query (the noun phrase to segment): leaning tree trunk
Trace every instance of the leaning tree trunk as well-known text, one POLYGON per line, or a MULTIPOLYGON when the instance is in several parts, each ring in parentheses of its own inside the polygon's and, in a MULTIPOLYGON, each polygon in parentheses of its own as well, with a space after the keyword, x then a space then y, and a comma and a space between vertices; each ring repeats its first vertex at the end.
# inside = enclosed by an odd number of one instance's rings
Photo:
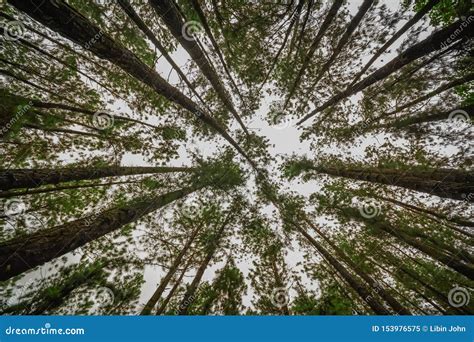
POLYGON ((160 76, 155 70, 145 64, 133 53, 119 44, 85 17, 62 0, 46 0, 41 2, 21 0, 8 0, 8 3, 35 19, 50 29, 75 42, 93 53, 100 58, 108 60, 141 82, 152 88, 155 92, 186 109, 199 119, 211 127, 223 137, 243 156, 255 167, 254 163, 228 133, 226 128, 202 110, 199 106, 160 76))
POLYGON ((247 135, 248 131, 240 117, 235 109, 231 99, 214 68, 210 63, 197 43, 187 30, 193 30, 192 26, 189 29, 183 21, 180 14, 172 0, 151 0, 150 4, 166 25, 173 36, 177 39, 180 44, 189 54, 196 63, 202 72, 212 85, 219 97, 226 107, 232 114, 238 122, 247 135))
POLYGON ((325 18, 322 24, 305 57, 301 67, 294 81, 291 86, 284 104, 283 108, 286 109, 287 105, 298 88, 302 77, 311 61, 313 56, 319 45, 322 38, 326 32, 336 15, 339 9, 344 2, 343 0, 334 0, 334 1, 325 18))
POLYGON ((474 201, 474 197, 466 195, 474 192, 474 171, 467 171, 455 169, 441 169, 443 168, 422 170, 412 169, 405 170, 384 168, 352 167, 335 167, 320 165, 311 167, 311 169, 321 173, 358 180, 389 185, 402 187, 413 190, 423 192, 445 198, 449 198, 459 200, 474 201))
POLYGON ((401 229, 397 228, 385 219, 377 217, 371 218, 366 218, 361 215, 358 210, 351 208, 342 208, 342 211, 354 219, 363 223, 369 224, 385 232, 399 240, 407 244, 420 251, 448 267, 465 276, 470 279, 474 279, 474 265, 469 262, 464 262, 459 258, 454 255, 446 253, 436 247, 431 246, 408 234, 401 229))
POLYGON ((226 227, 230 219, 231 215, 230 213, 217 232, 214 238, 215 240, 212 246, 209 250, 205 257, 202 261, 192 282, 186 291, 179 305, 177 312, 178 315, 187 315, 189 308, 192 303, 194 299, 195 293, 201 281, 203 275, 215 253, 218 247, 220 238, 221 238, 226 227))
POLYGON ((337 103, 341 100, 361 91, 371 85, 385 78, 395 72, 399 70, 404 66, 434 51, 439 50, 444 48, 444 44, 449 41, 452 43, 465 38, 474 36, 474 30, 465 29, 466 23, 461 19, 442 29, 435 32, 422 41, 408 48, 388 63, 354 85, 335 95, 327 101, 300 120, 297 124, 301 124, 316 114, 337 103))
MULTIPOLYGON (((370 285, 374 286, 379 282, 375 280, 367 273, 356 263, 351 260, 349 256, 348 256, 334 243, 314 224, 310 220, 306 218, 305 222, 323 238, 333 249, 342 260, 350 266, 355 272, 359 276, 370 285)), ((408 315, 412 314, 409 309, 405 307, 387 291, 382 286, 378 286, 378 293, 392 308, 396 314, 408 315)))
POLYGON ((349 41, 350 38, 362 20, 365 15, 373 4, 374 0, 364 0, 359 9, 357 13, 352 19, 347 27, 347 28, 330 57, 320 70, 316 77, 316 79, 311 86, 309 91, 315 88, 325 73, 329 70, 333 63, 342 51, 344 47, 349 41))
POLYGON ((350 85, 350 87, 356 83, 360 78, 379 57, 396 41, 409 29, 414 25, 426 14, 441 0, 430 0, 408 21, 381 47, 377 51, 369 61, 365 65, 361 71, 356 75, 350 85))
POLYGON ((151 297, 147 302, 141 312, 141 315, 149 315, 161 297, 168 284, 176 272, 184 257, 193 242, 197 236, 202 227, 200 224, 198 227, 194 229, 191 235, 185 244, 176 257, 171 266, 165 277, 161 280, 159 285, 151 297))
POLYGON ((82 246, 139 219, 152 212, 199 189, 201 187, 189 187, 163 194, 150 199, 141 199, 126 205, 105 210, 99 213, 47 229, 40 230, 27 236, 20 236, 7 241, 0 244, 0 281, 6 280, 47 262, 73 251, 82 246))
POLYGON ((47 185, 51 185, 65 182, 87 180, 98 179, 106 177, 110 177, 134 175, 180 172, 192 172, 196 170, 195 168, 179 167, 120 167, 110 166, 108 167, 73 168, 43 169, 22 169, 0 170, 0 190, 6 190, 20 188, 33 188, 47 185))
POLYGON ((183 268, 178 278, 175 282, 173 286, 164 300, 157 309, 155 314, 157 315, 161 315, 165 310, 169 302, 178 288, 181 283, 181 282, 193 259, 192 260, 193 254, 189 259, 185 266, 183 268))
POLYGON ((313 238, 299 225, 295 223, 293 225, 307 240, 310 244, 318 250, 318 251, 343 278, 349 284, 351 288, 355 290, 362 300, 368 304, 376 314, 381 315, 386 315, 391 313, 387 310, 384 306, 371 292, 372 292, 366 285, 361 282, 354 276, 335 258, 331 254, 328 250, 327 250, 313 238))

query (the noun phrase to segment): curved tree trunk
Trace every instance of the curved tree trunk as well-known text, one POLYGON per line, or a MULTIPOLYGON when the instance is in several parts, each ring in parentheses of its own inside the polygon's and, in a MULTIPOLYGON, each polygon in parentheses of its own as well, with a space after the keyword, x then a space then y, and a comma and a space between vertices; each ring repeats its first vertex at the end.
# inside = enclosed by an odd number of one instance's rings
POLYGON ((151 199, 142 199, 123 206, 105 210, 99 213, 54 227, 40 230, 26 236, 20 236, 4 242, 0 244, 0 281, 4 281, 68 253, 111 232, 115 231, 127 224, 132 223, 152 212, 199 189, 198 187, 188 187, 160 195, 151 199))
POLYGON ((182 172, 192 172, 196 170, 195 168, 179 167, 124 167, 108 166, 110 167, 69 168, 47 169, 22 169, 0 170, 0 190, 6 190, 20 188, 33 188, 45 185, 49 185, 72 181, 89 180, 110 177, 147 174, 182 172))

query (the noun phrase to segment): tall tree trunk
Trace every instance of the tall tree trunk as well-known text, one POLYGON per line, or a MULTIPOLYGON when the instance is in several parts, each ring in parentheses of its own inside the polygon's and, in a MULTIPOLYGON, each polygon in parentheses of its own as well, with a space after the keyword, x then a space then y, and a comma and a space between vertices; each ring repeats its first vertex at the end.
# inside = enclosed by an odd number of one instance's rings
POLYGON ((293 225, 307 240, 312 246, 316 248, 321 255, 331 264, 350 286, 350 287, 354 289, 362 299, 362 300, 366 302, 376 314, 381 315, 385 315, 389 314, 388 310, 384 307, 382 303, 375 297, 377 295, 372 295, 372 291, 364 284, 355 277, 340 263, 331 254, 328 250, 327 250, 313 238, 298 224, 294 223, 293 225))
POLYGON ((220 79, 216 71, 206 58, 203 52, 193 37, 188 36, 186 32, 188 28, 183 22, 180 14, 172 0, 151 0, 150 3, 154 10, 159 15, 170 31, 180 44, 189 54, 212 85, 219 97, 226 107, 232 114, 238 122, 247 135, 249 134, 243 122, 235 109, 231 99, 220 79))
POLYGON ((474 201, 474 198, 465 195, 470 193, 474 193, 474 171, 467 171, 455 169, 444 169, 440 168, 436 169, 421 170, 413 169, 404 170, 398 169, 361 167, 356 166, 352 167, 335 167, 320 165, 311 167, 312 170, 330 175, 383 184, 402 187, 409 189, 443 197, 459 200, 474 201))
POLYGON ((17 191, 0 191, 0 198, 7 198, 23 196, 36 194, 40 194, 60 191, 67 190, 73 190, 77 189, 88 188, 117 185, 126 184, 138 183, 140 181, 123 181, 119 182, 95 183, 90 184, 70 185, 65 185, 53 187, 53 188, 25 190, 17 191))
MULTIPOLYGON (((352 268, 355 272, 358 275, 371 286, 375 286, 379 283, 377 282, 356 263, 351 260, 349 256, 348 256, 335 244, 314 224, 307 218, 305 218, 305 222, 314 230, 326 241, 342 260, 352 268)), ((392 308, 396 314, 408 315, 412 314, 408 308, 406 308, 387 291, 381 286, 377 286, 378 293, 392 308)))
POLYGON ((403 116, 397 119, 395 119, 379 126, 378 127, 390 129, 406 129, 412 126, 424 123, 441 121, 450 119, 450 115, 453 111, 457 110, 461 110, 466 112, 470 115, 474 114, 474 105, 468 105, 463 107, 453 108, 449 110, 444 110, 430 109, 412 116, 407 117, 403 116))
MULTIPOLYGON (((444 48, 444 44, 448 42, 453 43, 466 37, 470 37, 474 36, 474 30, 464 29, 468 24, 461 19, 444 28, 433 33, 428 37, 422 41, 408 48, 388 63, 354 85, 335 95, 327 101, 304 117, 297 123, 298 125, 304 122, 316 114, 337 103, 341 100, 361 91, 371 85, 385 78, 391 74, 399 70, 404 66, 434 51, 444 48)), ((467 15, 471 15, 469 12, 467 15)))
POLYGON ((355 220, 365 223, 369 223, 378 229, 379 229, 422 252, 441 263, 470 279, 474 279, 474 265, 469 262, 464 262, 455 255, 445 253, 445 252, 435 247, 429 245, 419 239, 409 235, 402 229, 397 228, 385 219, 377 217, 368 219, 362 216, 359 211, 352 208, 343 208, 342 211, 346 213, 355 220))
POLYGON ((131 167, 109 166, 108 167, 70 168, 46 169, 9 169, 0 170, 0 190, 6 190, 20 188, 33 188, 45 185, 49 185, 72 181, 89 180, 110 177, 147 174, 182 172, 192 172, 196 170, 195 168, 179 167, 131 167))
POLYGON ((227 132, 226 128, 219 123, 215 119, 204 112, 190 99, 164 80, 156 71, 139 60, 137 56, 116 42, 108 35, 69 5, 62 0, 46 0, 39 3, 32 0, 7 0, 10 4, 52 30, 73 41, 94 53, 98 57, 109 61, 153 89, 160 95, 188 110, 196 117, 210 126, 220 134, 243 156, 255 167, 255 165, 237 143, 227 132))
POLYGON ((201 281, 203 275, 214 255, 219 245, 220 238, 221 238, 226 227, 232 216, 232 213, 229 213, 217 232, 214 238, 215 240, 213 244, 212 248, 210 248, 205 257, 202 261, 192 282, 186 291, 181 302, 180 303, 177 312, 178 315, 187 315, 190 306, 194 300, 194 296, 197 289, 201 281))
POLYGON ((174 61, 171 57, 166 49, 158 40, 154 34, 133 8, 128 0, 118 0, 118 3, 124 11, 136 25, 154 45, 177 73, 180 77, 200 101, 202 105, 208 109, 206 104, 202 98, 197 92, 191 83, 186 76, 179 67, 174 61))
POLYGON ((357 13, 352 19, 349 24, 345 32, 339 41, 336 47, 327 62, 323 66, 316 77, 316 79, 311 86, 309 91, 313 90, 317 85, 326 72, 328 71, 338 56, 342 51, 344 47, 349 41, 350 38, 362 20, 365 15, 373 4, 374 0, 364 0, 359 9, 357 13))
POLYGON ((161 315, 165 310, 169 302, 180 285, 185 274, 192 262, 192 260, 193 254, 188 260, 188 261, 183 268, 179 276, 175 281, 173 286, 164 300, 161 304, 157 309, 155 315, 161 315))
POLYGON ((295 21, 293 18, 295 15, 299 17, 301 11, 304 3, 304 1, 300 0, 298 3, 297 7, 290 17, 290 23, 287 29, 285 34, 284 39, 272 62, 271 63, 270 67, 259 89, 259 91, 261 90, 266 83, 270 75, 277 63, 280 55, 286 45, 288 39, 295 21))
POLYGON ((198 225, 193 231, 191 235, 185 244, 176 257, 166 275, 162 279, 158 287, 155 291, 151 297, 147 302, 141 312, 141 315, 149 315, 161 297, 165 289, 172 278, 176 272, 181 262, 197 236, 202 226, 198 225))
POLYGON ((328 12, 322 24, 305 57, 301 67, 289 91, 286 99, 284 105, 284 109, 286 109, 290 100, 298 88, 302 77, 308 66, 313 56, 319 45, 322 38, 326 32, 336 15, 339 9, 344 2, 343 0, 334 0, 331 7, 328 12))
POLYGON ((54 227, 37 231, 26 236, 20 236, 4 242, 0 244, 0 281, 3 281, 27 271, 37 266, 71 252, 84 245, 120 228, 125 225, 136 221, 148 214, 199 189, 201 187, 187 187, 148 199, 142 199, 123 206, 105 210, 99 213, 54 227))
POLYGON ((429 0, 420 10, 395 33, 382 47, 380 47, 370 60, 366 64, 363 68, 354 78, 349 87, 353 86, 360 78, 379 57, 396 41, 408 30, 413 26, 426 14, 441 0, 429 0))
POLYGON ((213 47, 220 60, 227 75, 232 84, 234 89, 237 93, 241 101, 243 102, 243 98, 238 87, 233 78, 229 70, 226 62, 215 39, 211 29, 207 21, 207 19, 200 5, 198 0, 191 0, 191 4, 198 15, 200 20, 213 47))
POLYGON ((392 116, 403 111, 404 110, 413 106, 419 103, 429 99, 443 92, 453 88, 460 85, 470 82, 474 79, 474 73, 471 73, 442 85, 434 90, 406 104, 401 106, 390 112, 385 113, 376 118, 375 120, 383 119, 389 116, 392 116))
MULTIPOLYGON (((415 212, 427 214, 431 216, 435 217, 443 221, 449 222, 455 224, 468 227, 474 227, 474 222, 464 218, 457 216, 449 216, 445 214, 437 212, 437 211, 424 208, 406 203, 390 198, 378 196, 376 198, 392 203, 405 208, 411 210, 415 212)), ((474 234, 460 229, 456 229, 456 231, 465 235, 472 238, 474 237, 474 234)))

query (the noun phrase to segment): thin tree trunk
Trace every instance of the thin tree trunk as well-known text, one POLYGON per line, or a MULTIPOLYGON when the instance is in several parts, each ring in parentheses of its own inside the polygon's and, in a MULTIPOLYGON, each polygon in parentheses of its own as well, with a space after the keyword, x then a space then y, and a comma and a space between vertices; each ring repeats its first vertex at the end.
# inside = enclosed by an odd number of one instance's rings
POLYGON ((111 208, 95 214, 54 227, 37 231, 26 236, 20 236, 4 242, 0 244, 0 280, 4 281, 18 275, 44 263, 51 261, 107 234, 117 230, 127 224, 135 222, 150 213, 199 189, 201 187, 188 187, 160 195, 150 199, 143 199, 135 201, 122 207, 111 208))
MULTIPOLYGON (((375 286, 379 283, 377 282, 356 263, 351 260, 349 256, 348 256, 335 244, 314 224, 307 218, 305 218, 305 222, 314 230, 330 245, 340 258, 350 266, 355 272, 358 275, 371 286, 375 286)), ((396 314, 408 315, 412 314, 408 308, 406 308, 387 291, 381 286, 377 286, 378 293, 392 308, 396 314)))
POLYGON ((157 309, 155 315, 161 315, 165 310, 169 302, 178 288, 181 283, 184 276, 192 262, 192 256, 191 256, 181 272, 177 280, 175 281, 173 286, 169 292, 165 299, 162 303, 157 309))
POLYGON ((469 279, 474 279, 474 265, 469 262, 464 262, 454 255, 447 254, 435 247, 431 246, 408 234, 401 229, 399 229, 383 218, 374 218, 368 219, 362 216, 357 210, 350 208, 348 211, 350 216, 356 220, 364 223, 368 223, 372 222, 373 225, 379 229, 422 252, 448 267, 465 276, 469 279))
MULTIPOLYGON (((379 196, 375 197, 383 200, 414 211, 415 212, 424 213, 435 217, 441 220, 467 227, 474 227, 474 222, 463 218, 458 216, 449 216, 439 212, 432 210, 413 205, 409 204, 390 198, 379 196)), ((456 229, 456 231, 461 233, 469 237, 474 237, 474 234, 465 231, 460 229, 456 229)))
POLYGON ((197 236, 202 227, 203 226, 199 225, 193 231, 191 235, 187 241, 174 260, 173 263, 167 273, 162 279, 158 287, 150 298, 145 305, 140 314, 143 315, 149 315, 161 297, 168 284, 176 272, 181 262, 197 236))
POLYGON ((443 92, 453 88, 460 85, 470 82, 474 79, 474 73, 472 73, 467 75, 449 82, 422 96, 406 104, 401 106, 390 112, 385 113, 373 120, 377 120, 385 118, 389 116, 392 116, 423 101, 427 100, 443 92))
POLYGON ((177 312, 178 315, 187 315, 190 306, 194 300, 194 296, 197 289, 201 281, 203 275, 214 255, 218 247, 220 239, 233 213, 229 213, 217 232, 214 238, 215 240, 212 247, 208 252, 205 257, 202 261, 192 282, 186 291, 181 302, 180 303, 177 312))
POLYGON ((212 85, 219 97, 226 107, 232 114, 238 122, 247 135, 249 134, 243 122, 235 109, 230 97, 220 79, 214 68, 206 59, 203 52, 194 39, 186 36, 186 30, 179 12, 176 8, 172 0, 151 0, 150 4, 158 15, 160 16, 172 34, 178 41, 182 47, 186 50, 212 85))
POLYGON ((302 77, 307 68, 310 63, 313 56, 319 45, 322 38, 326 32, 333 20, 336 16, 339 9, 345 1, 342 0, 334 0, 331 7, 328 12, 322 24, 305 57, 301 67, 289 91, 286 99, 284 105, 284 109, 286 109, 290 100, 298 88, 302 77))
POLYGON ((293 18, 294 15, 299 16, 303 6, 304 2, 300 0, 294 12, 290 18, 290 24, 285 34, 284 39, 276 55, 273 60, 267 73, 259 89, 259 93, 263 87, 266 83, 270 75, 277 63, 280 55, 286 45, 286 43, 288 39, 295 21, 293 18))
POLYGON ((341 177, 370 182, 402 187, 413 190, 423 192, 445 198, 450 198, 458 200, 474 201, 474 198, 471 198, 465 194, 474 193, 474 171, 468 171, 453 169, 432 169, 424 170, 410 169, 406 170, 382 168, 354 167, 334 167, 318 165, 310 168, 318 172, 341 177))
POLYGON ((426 14, 441 0, 430 0, 407 22, 381 47, 377 51, 373 56, 366 64, 363 68, 355 77, 349 86, 350 87, 354 85, 360 78, 379 57, 396 41, 408 30, 413 26, 426 14))
MULTIPOLYGON (((284 284, 282 280, 278 271, 278 268, 274 259, 271 260, 271 265, 273 273, 275 279, 276 287, 279 288, 285 288, 284 284)), ((290 315, 290 311, 288 306, 286 302, 285 302, 283 306, 281 308, 284 315, 288 316, 290 315)))
POLYGON ((301 226, 297 224, 292 224, 307 240, 312 246, 316 248, 321 255, 331 264, 344 279, 358 294, 371 308, 376 314, 381 315, 385 315, 389 314, 388 310, 383 306, 381 302, 371 294, 372 291, 355 277, 340 263, 331 254, 328 250, 327 250, 306 232, 301 226))
POLYGON ((94 53, 98 57, 109 61, 140 81, 149 86, 162 96, 186 109, 199 119, 213 128, 225 138, 243 156, 256 168, 256 166, 231 136, 227 132, 225 128, 213 118, 204 112, 190 99, 168 83, 153 69, 140 61, 137 56, 116 42, 98 27, 62 0, 44 0, 39 5, 36 1, 14 0, 8 0, 8 3, 30 16, 52 30, 73 41, 94 53), (70 18, 67 22, 59 18, 70 18))
POLYGON ((349 24, 344 34, 339 41, 336 47, 328 60, 320 70, 315 80, 311 86, 309 91, 312 91, 317 85, 326 72, 328 71, 338 56, 342 51, 344 47, 349 41, 350 38, 362 20, 365 15, 373 4, 374 0, 364 0, 359 9, 357 13, 352 19, 349 24))
POLYGON ((109 166, 108 167, 86 168, 68 168, 46 169, 18 169, 0 170, 0 190, 6 190, 20 188, 33 188, 45 185, 57 184, 64 182, 97 179, 107 177, 125 176, 132 175, 164 173, 181 172, 192 172, 196 170, 195 168, 181 167, 131 167, 109 166))
POLYGON ((442 29, 435 32, 422 41, 408 48, 388 63, 354 85, 335 95, 323 104, 301 119, 297 124, 301 124, 316 114, 337 103, 341 100, 361 91, 371 85, 385 78, 391 74, 399 70, 404 66, 434 51, 444 48, 444 44, 448 42, 453 43, 465 38, 474 36, 474 31, 466 29, 464 29, 467 24, 461 19, 442 29), (450 38, 452 35, 453 39, 450 38))
POLYGON ((166 49, 158 40, 154 34, 133 8, 128 0, 118 0, 118 3, 124 11, 136 25, 154 45, 177 73, 180 77, 201 102, 204 107, 210 111, 202 98, 197 92, 191 83, 186 76, 179 67, 174 61, 171 57, 166 49))

